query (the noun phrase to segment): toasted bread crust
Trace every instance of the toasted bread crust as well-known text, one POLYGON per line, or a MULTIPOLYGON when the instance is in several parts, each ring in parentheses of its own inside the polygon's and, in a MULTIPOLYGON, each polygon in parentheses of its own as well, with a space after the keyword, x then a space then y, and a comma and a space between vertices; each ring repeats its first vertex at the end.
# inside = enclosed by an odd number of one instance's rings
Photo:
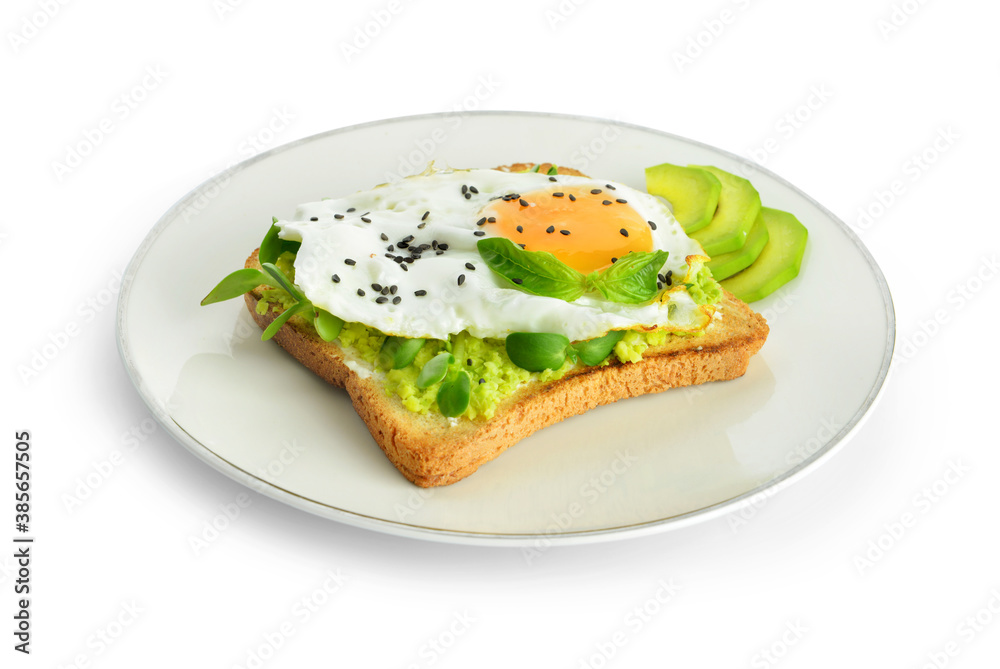
MULTIPOLYGON (((638 363, 621 363, 613 357, 607 366, 576 369, 557 381, 527 384, 500 404, 492 419, 480 421, 462 419, 455 422, 436 413, 416 414, 406 409, 397 398, 388 394, 377 375, 361 376, 349 367, 345 353, 336 342, 325 342, 294 318, 279 329, 273 339, 299 362, 332 385, 346 389, 355 409, 384 453, 406 478, 420 487, 443 486, 461 480, 517 442, 545 427, 617 400, 705 382, 737 378, 745 373, 751 357, 761 348, 769 332, 764 319, 727 291, 720 305, 723 318, 713 320, 703 335, 694 337, 670 336, 664 345, 647 349, 638 363)), ((262 286, 244 296, 254 320, 263 330, 281 311, 271 306, 263 315, 256 312, 262 286)), ((246 267, 260 268, 257 250, 246 260, 246 267)), ((533 167, 532 163, 510 165, 502 170, 519 171, 533 167)), ((559 173, 579 173, 559 167, 559 173)), ((540 171, 548 170, 549 163, 542 163, 540 171)))

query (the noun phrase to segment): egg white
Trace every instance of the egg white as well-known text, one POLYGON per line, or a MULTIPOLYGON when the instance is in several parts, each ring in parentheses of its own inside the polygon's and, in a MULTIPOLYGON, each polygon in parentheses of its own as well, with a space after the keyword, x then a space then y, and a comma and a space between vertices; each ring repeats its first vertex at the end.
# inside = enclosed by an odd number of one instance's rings
MULTIPOLYGON (((703 316, 685 291, 673 291, 668 301, 636 305, 612 303, 590 293, 573 302, 533 295, 511 287, 491 271, 478 252, 476 230, 495 237, 490 225, 476 226, 481 211, 497 197, 510 193, 525 193, 554 186, 546 174, 505 172, 494 170, 459 170, 428 173, 343 197, 299 205, 292 220, 278 220, 281 238, 302 241, 295 262, 295 281, 314 304, 349 322, 359 322, 391 335, 442 339, 464 330, 477 337, 504 337, 513 331, 562 333, 574 341, 599 337, 610 330, 642 326, 686 328, 703 316), (448 245, 443 254, 429 248, 413 263, 398 263, 385 254, 408 256, 411 249, 398 249, 398 242, 412 235, 411 248, 424 244, 448 245), (381 304, 372 285, 397 288, 381 304), (462 185, 475 188, 468 198, 462 193, 462 185), (423 289, 424 297, 413 294, 423 289)), ((685 235, 666 204, 651 195, 615 182, 559 174, 557 184, 602 188, 609 182, 643 219, 657 224, 652 233, 654 249, 668 251, 669 257, 660 272, 672 271, 676 277, 686 276, 688 255, 705 255, 699 244, 685 235)))

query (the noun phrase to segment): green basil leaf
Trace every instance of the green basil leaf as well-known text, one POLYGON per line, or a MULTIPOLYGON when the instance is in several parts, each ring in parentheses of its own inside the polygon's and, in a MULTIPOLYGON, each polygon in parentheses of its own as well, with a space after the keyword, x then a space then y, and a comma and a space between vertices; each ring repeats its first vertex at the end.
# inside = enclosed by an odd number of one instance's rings
POLYGON ((227 276, 200 302, 202 306, 234 298, 252 290, 259 285, 277 286, 277 282, 269 275, 257 269, 247 268, 234 271, 227 276))
POLYGON ((551 165, 547 172, 547 175, 551 175, 550 176, 559 174, 558 173, 558 169, 555 165, 551 165))
POLYGON ((471 378, 467 371, 459 371, 455 378, 449 380, 442 384, 438 391, 436 399, 440 412, 447 417, 457 417, 463 414, 469 406, 471 395, 471 378))
POLYGON ((595 272, 587 277, 587 283, 601 292, 605 299, 620 303, 636 304, 648 301, 654 298, 658 292, 657 275, 669 255, 666 251, 659 250, 652 252, 629 253, 600 273, 595 272))
POLYGON ((277 281, 277 285, 287 291, 293 297, 300 302, 306 302, 308 301, 304 294, 299 290, 279 268, 272 263, 262 263, 263 269, 277 281))
POLYGON ((300 302, 287 309, 271 322, 264 331, 261 337, 262 341, 266 341, 273 337, 284 324, 294 315, 312 308, 311 304, 307 302, 300 302))
POLYGON ((379 354, 379 366, 395 369, 401 369, 410 365, 425 343, 425 338, 410 338, 394 336, 389 336, 384 341, 379 354))
POLYGON ((578 354, 580 360, 585 364, 589 366, 594 366, 599 364, 605 360, 610 354, 614 347, 624 336, 626 332, 622 330, 613 330, 601 337, 576 343, 572 345, 572 349, 578 354))
POLYGON ((288 240, 284 240, 279 237, 279 230, 276 217, 272 217, 272 224, 260 245, 258 256, 261 263, 275 263, 278 257, 284 252, 289 251, 296 254, 301 246, 301 242, 288 240))
POLYGON ((498 237, 481 239, 477 243, 477 247, 484 260, 491 269, 510 284, 527 292, 537 295, 556 298, 571 302, 579 298, 586 290, 586 276, 567 265, 548 252, 523 250, 508 239, 498 237), (516 283, 513 279, 518 279, 522 283, 516 283))
POLYGON ((424 389, 433 385, 443 380, 447 374, 448 368, 455 360, 453 354, 446 352, 441 352, 425 364, 421 370, 417 378, 416 385, 419 389, 424 389))
POLYGON ((343 320, 320 308, 314 308, 314 326, 317 332, 322 339, 327 342, 332 341, 338 337, 344 324, 343 320))
POLYGON ((505 344, 507 355, 514 364, 521 368, 529 371, 538 372, 548 369, 559 369, 565 363, 570 342, 568 338, 561 334, 516 332, 510 334, 506 337, 505 344))

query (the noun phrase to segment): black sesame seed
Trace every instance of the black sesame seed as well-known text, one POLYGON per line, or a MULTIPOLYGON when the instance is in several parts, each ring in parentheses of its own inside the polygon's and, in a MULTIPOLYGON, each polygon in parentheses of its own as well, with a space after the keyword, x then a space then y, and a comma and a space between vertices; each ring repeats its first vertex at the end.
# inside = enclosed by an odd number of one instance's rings
POLYGON ((627 203, 627 200, 621 198, 617 198, 615 201, 615 202, 623 204, 627 203))
POLYGON ((655 231, 657 228, 656 224, 652 221, 647 221, 651 229, 655 231))
POLYGON ((472 366, 473 362, 471 358, 467 358, 466 362, 467 366, 472 366))
POLYGON ((630 236, 629 235, 628 231, 624 228, 623 228, 619 231, 622 236, 626 237, 630 236))
POLYGON ((387 247, 387 251, 393 252, 395 249, 394 245, 391 245, 391 244, 387 247))
POLYGON ((359 288, 357 291, 357 294, 362 297, 365 296, 365 292, 364 290, 359 288))
POLYGON ((555 192, 551 194, 554 197, 563 197, 565 193, 561 192, 555 192))
POLYGON ((662 290, 663 288, 663 283, 659 281, 657 283, 657 288, 658 290, 662 290))
POLYGON ((427 223, 423 222, 417 225, 418 230, 419 229, 423 229, 426 225, 426 224, 427 223))
POLYGON ((375 302, 379 304, 383 304, 387 302, 388 302, 388 298, 384 296, 380 296, 376 298, 375 302))
POLYGON ((611 190, 616 190, 616 188, 611 184, 606 184, 605 187, 611 190))
POLYGON ((439 247, 437 240, 433 240, 432 239, 431 248, 436 249, 439 247))
POLYGON ((569 230, 563 229, 559 231, 561 232, 560 233, 564 235, 570 235, 571 233, 569 230))
POLYGON ((443 254, 445 252, 441 250, 438 250, 434 253, 439 256, 443 254))
POLYGON ((666 281, 665 282, 667 286, 671 286, 672 284, 672 270, 669 270, 665 276, 666 281))
POLYGON ((616 257, 612 257, 611 261, 612 263, 613 264, 617 262, 618 260, 618 258, 616 257))
POLYGON ((461 191, 463 195, 467 193, 469 189, 467 185, 463 184, 461 187, 461 191))
POLYGON ((480 384, 486 383, 484 378, 480 378, 478 382, 480 384))
POLYGON ((347 213, 350 213, 356 211, 356 208, 352 207, 346 210, 347 213))
POLYGON ((412 256, 411 256, 403 258, 404 262, 408 264, 412 264, 417 259, 412 256))
POLYGON ((519 247, 523 249, 526 249, 526 245, 522 243, 523 244, 518 244, 519 247))
POLYGON ((348 258, 344 260, 345 264, 351 266, 352 266, 356 265, 356 261, 348 258))
POLYGON ((477 226, 481 226, 485 224, 487 221, 487 217, 482 217, 484 218, 479 219, 476 223, 477 226))
POLYGON ((603 200, 602 203, 604 205, 610 205, 613 203, 609 200, 603 200))
POLYGON ((311 216, 310 221, 314 221, 314 222, 319 220, 318 217, 312 217, 311 216))
POLYGON ((470 270, 475 270, 475 266, 470 262, 466 262, 468 263, 465 263, 465 267, 470 270))
POLYGON ((553 176, 549 176, 548 179, 551 182, 555 182, 557 181, 555 177, 553 176))
POLYGON ((600 189, 593 189, 589 192, 592 194, 599 194, 603 191, 600 189))
POLYGON ((484 236, 485 234, 485 232, 481 230, 478 230, 473 233, 476 236, 484 236))
POLYGON ((479 192, 477 188, 473 186, 470 186, 469 189, 470 192, 476 194, 480 193, 479 192))
POLYGON ((464 195, 465 199, 471 199, 471 193, 467 192, 464 195))
POLYGON ((401 249, 405 249, 409 247, 408 243, 404 241, 401 241, 397 243, 397 248, 401 249))
POLYGON ((547 229, 546 227, 546 233, 552 234, 551 233, 555 232, 555 230, 554 226, 550 225, 547 229))
POLYGON ((424 221, 428 218, 428 217, 430 213, 431 212, 427 211, 422 215, 421 220, 424 221))
POLYGON ((392 253, 384 253, 385 257, 386 257, 393 260, 394 256, 392 253))
POLYGON ((390 289, 387 285, 380 290, 381 295, 386 295, 390 294, 390 289))
POLYGON ((512 278, 511 281, 516 284, 519 285, 523 284, 523 279, 519 278, 512 278))
POLYGON ((372 283, 371 286, 372 290, 376 292, 380 292, 382 290, 382 286, 380 284, 376 283, 372 283))
POLYGON ((662 274, 658 274, 657 277, 659 282, 665 282, 666 280, 665 276, 661 273, 662 274))
POLYGON ((522 198, 520 200, 519 198, 519 203, 522 207, 526 207, 529 206, 529 203, 525 200, 522 198))
POLYGON ((389 290, 390 294, 394 295, 397 293, 398 287, 397 285, 390 285, 389 290))
POLYGON ((337 283, 341 282, 340 281, 340 277, 336 274, 333 274, 331 278, 332 282, 337 283))
POLYGON ((384 233, 383 232, 380 236, 381 240, 384 241, 388 241, 388 236, 384 233))
POLYGON ((427 292, 426 290, 418 290, 414 292, 414 295, 419 297, 424 296, 428 293, 427 292))
POLYGON ((408 271, 408 266, 405 264, 401 264, 400 266, 404 271, 408 271))
POLYGON ((571 194, 568 196, 571 201, 576 201, 576 197, 572 194, 571 194))
POLYGON ((431 245, 427 243, 422 243, 417 248, 421 251, 427 250, 431 248, 431 245))
POLYGON ((491 223, 495 223, 496 222, 496 218, 494 217, 489 217, 487 220, 487 222, 491 223))
POLYGON ((401 297, 399 296, 395 296, 392 300, 392 304, 397 305, 401 302, 401 297))
POLYGON ((437 248, 443 251, 444 251, 448 250, 449 246, 447 243, 440 243, 437 248))
POLYGON ((412 235, 408 235, 408 236, 403 238, 401 241, 406 242, 410 242, 414 240, 414 236, 412 235))
POLYGON ((367 223, 371 223, 371 219, 363 216, 361 217, 361 221, 367 223))
POLYGON ((516 228, 517 232, 519 233, 523 233, 523 226, 519 225, 516 228))
POLYGON ((401 264, 403 261, 403 257, 401 256, 394 256, 393 259, 397 264, 401 264))

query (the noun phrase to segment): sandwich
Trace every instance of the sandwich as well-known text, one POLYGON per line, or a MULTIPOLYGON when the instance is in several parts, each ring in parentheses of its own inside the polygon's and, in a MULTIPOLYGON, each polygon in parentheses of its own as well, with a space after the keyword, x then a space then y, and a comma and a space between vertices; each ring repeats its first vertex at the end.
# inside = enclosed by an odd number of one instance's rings
POLYGON ((333 386, 344 388, 375 441, 403 476, 422 488, 456 483, 536 430, 619 399, 741 376, 769 333, 764 319, 713 280, 703 248, 684 232, 665 201, 627 185, 551 165, 528 163, 489 169, 428 169, 422 174, 349 195, 299 205, 289 220, 274 220, 257 250, 208 294, 203 305, 241 296, 264 335, 333 386))

